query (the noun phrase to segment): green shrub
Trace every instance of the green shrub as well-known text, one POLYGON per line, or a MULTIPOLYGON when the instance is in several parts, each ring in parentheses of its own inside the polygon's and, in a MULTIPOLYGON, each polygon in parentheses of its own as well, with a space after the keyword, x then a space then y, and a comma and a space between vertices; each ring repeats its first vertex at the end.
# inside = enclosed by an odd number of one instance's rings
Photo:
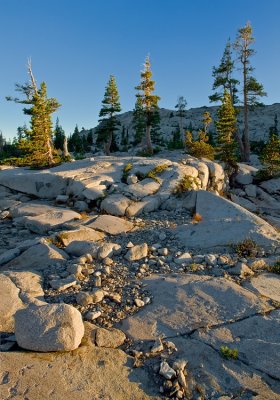
POLYGON ((221 346, 220 351, 221 355, 226 359, 232 359, 236 360, 238 357, 238 350, 236 349, 232 349, 227 346, 221 346))
POLYGON ((154 180, 158 183, 160 183, 160 181, 158 177, 156 176, 162 173, 167 169, 169 168, 169 166, 165 164, 161 164, 163 165, 159 165, 154 168, 146 174, 145 178, 150 178, 154 180))
POLYGON ((273 265, 268 267, 268 271, 273 273, 280 274, 280 260, 279 260, 273 265))
POLYGON ((125 165, 123 169, 122 180, 122 182, 126 183, 129 173, 133 167, 133 164, 131 163, 129 163, 125 165))
POLYGON ((207 135, 202 131, 199 131, 198 136, 198 140, 194 141, 193 136, 191 132, 187 131, 186 134, 186 148, 188 153, 193 156, 197 158, 207 158, 211 160, 213 160, 215 155, 215 150, 213 146, 208 143, 207 143, 209 139, 207 135))
POLYGON ((235 250, 239 257, 255 257, 260 249, 256 242, 249 238, 244 240, 243 241, 238 243, 234 246, 235 248, 235 250))
POLYGON ((184 175, 182 179, 179 181, 174 189, 173 193, 179 195, 186 192, 191 190, 195 190, 199 184, 198 179, 189 175, 184 175))

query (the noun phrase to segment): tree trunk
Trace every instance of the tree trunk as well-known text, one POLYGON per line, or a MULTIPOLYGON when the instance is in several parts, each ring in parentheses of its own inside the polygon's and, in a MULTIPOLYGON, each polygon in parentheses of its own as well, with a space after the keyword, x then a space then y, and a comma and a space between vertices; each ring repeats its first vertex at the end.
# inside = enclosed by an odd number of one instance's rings
POLYGON ((186 150, 186 143, 184 131, 183 126, 183 118, 181 115, 179 120, 180 122, 180 134, 184 150, 185 148, 186 150))
POLYGON ((244 60, 243 67, 243 89, 244 109, 244 129, 243 142, 243 146, 242 161, 249 162, 250 160, 250 149, 249 132, 248 115, 249 111, 248 102, 247 81, 247 74, 246 63, 244 60))
POLYGON ((54 164, 54 162, 52 148, 51 143, 49 138, 47 141, 47 145, 48 153, 47 151, 49 164, 50 165, 54 164))
POLYGON ((104 151, 106 155, 110 155, 110 150, 112 142, 112 131, 109 135, 107 140, 104 145, 104 151))
POLYGON ((68 149, 68 141, 66 136, 64 136, 63 149, 63 156, 65 157, 69 157, 70 155, 68 149))
POLYGON ((153 149, 151 139, 151 125, 149 124, 147 124, 146 129, 146 149, 149 154, 153 154, 153 149))

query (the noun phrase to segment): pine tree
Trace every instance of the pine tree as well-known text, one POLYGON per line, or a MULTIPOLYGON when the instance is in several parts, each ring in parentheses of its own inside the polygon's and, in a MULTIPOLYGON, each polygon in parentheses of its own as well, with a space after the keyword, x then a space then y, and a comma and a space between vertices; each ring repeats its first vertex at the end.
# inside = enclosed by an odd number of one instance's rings
POLYGON ((142 142, 143 139, 145 135, 146 126, 144 109, 143 107, 142 100, 139 93, 136 95, 136 99, 135 106, 133 112, 133 128, 135 133, 134 136, 134 140, 133 144, 136 145, 142 142))
MULTIPOLYGON (((168 149, 172 150, 175 149, 182 149, 184 146, 182 139, 179 124, 177 128, 177 129, 172 132, 172 137, 170 141, 168 143, 168 149)), ((185 143, 185 138, 184 141, 185 143)))
POLYGON ((225 162, 228 167, 235 167, 237 159, 237 147, 234 138, 235 133, 237 128, 236 127, 237 121, 236 116, 236 112, 233 106, 231 96, 229 92, 225 89, 223 98, 222 103, 217 113, 218 119, 215 123, 217 131, 217 141, 219 146, 220 154, 220 159, 225 162))
POLYGON ((214 77, 214 81, 212 89, 215 93, 209 97, 210 102, 215 102, 222 101, 224 92, 226 90, 228 91, 231 97, 232 103, 234 105, 238 102, 237 91, 238 93, 237 86, 239 81, 231 77, 234 69, 234 62, 232 59, 232 52, 231 50, 232 46, 229 38, 227 43, 219 66, 213 68, 212 76, 214 77), (216 91, 219 88, 221 88, 221 91, 216 91))
POLYGON ((198 133, 198 138, 199 139, 195 140, 191 131, 187 130, 185 135, 186 139, 185 145, 188 152, 191 155, 198 158, 203 158, 203 157, 207 158, 211 160, 214 159, 215 151, 214 147, 208 143, 209 139, 208 135, 209 125, 211 124, 212 120, 211 116, 209 112, 205 112, 202 119, 203 125, 203 129, 200 129, 198 133))
POLYGON ((111 75, 109 79, 108 83, 105 89, 105 93, 104 98, 102 102, 102 107, 99 114, 101 124, 100 128, 97 133, 98 135, 97 139, 97 143, 103 143, 104 147, 105 154, 109 156, 111 148, 114 138, 114 148, 116 143, 114 136, 114 132, 118 129, 119 124, 116 118, 115 114, 121 111, 118 91, 115 77, 111 75))
POLYGON ((151 131, 153 120, 153 116, 155 112, 158 108, 158 102, 161 98, 158 96, 153 94, 155 85, 155 82, 152 78, 151 64, 150 61, 149 56, 147 56, 144 65, 144 69, 141 73, 141 83, 135 88, 138 92, 135 96, 139 97, 144 111, 146 128, 145 143, 146 150, 148 154, 153 154, 153 150, 151 138, 151 131))
POLYGON ((268 141, 265 146, 260 157, 261 162, 264 164, 265 168, 265 176, 270 178, 272 177, 276 177, 280 175, 280 139, 278 135, 274 133, 272 133, 269 138, 268 141))
POLYGON ((180 96, 179 95, 177 105, 176 103, 175 107, 177 110, 177 114, 179 118, 179 123, 181 138, 183 139, 181 139, 184 144, 185 140, 185 135, 183 125, 183 121, 186 115, 186 109, 187 103, 186 99, 182 96, 180 96))
POLYGON ((160 146, 164 145, 164 141, 160 131, 161 130, 160 123, 161 119, 160 118, 160 114, 158 110, 156 109, 153 113, 152 117, 151 126, 151 139, 153 143, 160 146))
POLYGON ((84 144, 83 139, 79 131, 78 125, 76 125, 74 130, 73 134, 69 136, 68 144, 69 148, 70 151, 75 153, 78 154, 83 154, 85 150, 84 148, 84 144))
POLYGON ((249 128, 249 110, 250 106, 258 105, 261 104, 257 101, 258 97, 266 96, 263 86, 251 75, 254 69, 251 64, 251 57, 255 54, 255 50, 251 48, 251 47, 255 40, 251 33, 253 33, 252 28, 249 22, 247 22, 246 26, 239 29, 234 47, 237 52, 238 59, 241 64, 243 79, 242 85, 243 93, 243 102, 244 124, 244 129, 242 138, 237 139, 240 149, 242 161, 246 162, 250 161, 250 151, 249 128))
POLYGON ((277 114, 275 114, 274 119, 274 125, 269 128, 269 136, 275 135, 277 136, 279 135, 278 124, 278 119, 277 114))
POLYGON ((62 127, 59 123, 59 119, 57 117, 56 122, 56 123, 54 131, 54 137, 53 142, 55 149, 63 151, 64 147, 65 133, 62 127))
POLYGON ((1 155, 1 154, 3 151, 5 143, 5 139, 4 138, 1 129, 0 132, 0 157, 1 155))
POLYGON ((32 70, 31 61, 28 62, 28 71, 31 82, 23 85, 16 85, 16 90, 22 93, 26 98, 22 100, 15 98, 7 97, 7 101, 12 101, 29 106, 29 108, 24 108, 24 113, 31 116, 31 125, 30 130, 26 129, 25 132, 25 137, 19 141, 19 148, 25 153, 24 160, 26 164, 38 167, 54 165, 53 147, 52 140, 53 136, 52 127, 51 114, 55 112, 60 106, 60 105, 56 99, 47 97, 47 90, 46 83, 43 81, 38 89, 32 70))

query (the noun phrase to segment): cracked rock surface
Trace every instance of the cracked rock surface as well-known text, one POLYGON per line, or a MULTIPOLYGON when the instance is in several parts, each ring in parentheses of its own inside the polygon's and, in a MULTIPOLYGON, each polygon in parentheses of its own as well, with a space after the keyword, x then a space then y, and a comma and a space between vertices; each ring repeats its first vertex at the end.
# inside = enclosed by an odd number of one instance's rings
POLYGON ((278 218, 279 180, 274 180, 258 186, 254 181, 255 168, 241 164, 235 187, 229 188, 222 166, 209 160, 198 160, 186 155, 173 153, 170 158, 116 157, 100 157, 61 165, 51 170, 31 171, 18 168, 0 171, 0 399, 37 400, 51 399, 60 400, 184 399, 189 400, 275 400, 280 399, 280 296, 280 281, 277 266, 280 261, 280 234, 269 222, 269 218, 278 218), (186 175, 190 177, 192 189, 178 195, 173 194, 177 184, 186 175), (241 251, 235 245, 248 238, 254 239, 256 245, 251 252, 246 248, 241 251), (226 189, 230 191, 227 199, 218 194, 226 189), (15 330, 15 318, 19 325, 15 330), (258 215, 267 216, 266 221, 258 215))

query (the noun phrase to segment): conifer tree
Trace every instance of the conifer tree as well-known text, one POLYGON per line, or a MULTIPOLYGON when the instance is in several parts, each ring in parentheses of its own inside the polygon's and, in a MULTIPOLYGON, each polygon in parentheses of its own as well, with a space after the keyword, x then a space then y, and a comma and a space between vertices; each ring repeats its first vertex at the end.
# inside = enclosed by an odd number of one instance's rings
POLYGON ((54 132, 54 137, 53 142, 55 149, 57 149, 63 151, 64 148, 65 134, 64 130, 63 130, 61 125, 59 124, 59 120, 57 117, 54 132))
POLYGON ((83 154, 84 152, 84 145, 82 136, 79 131, 78 125, 76 124, 73 134, 69 137, 68 143, 70 151, 71 151, 78 154, 83 154))
POLYGON ((212 121, 211 116, 209 112, 205 112, 202 119, 203 125, 203 129, 199 129, 197 140, 194 140, 194 137, 191 131, 187 130, 186 133, 186 148, 189 154, 195 157, 201 158, 203 157, 207 158, 211 160, 214 159, 215 151, 214 147, 208 143, 209 139, 208 132, 209 126, 212 121))
POLYGON ((149 56, 147 56, 144 65, 144 69, 141 73, 141 82, 135 89, 139 92, 135 95, 140 98, 142 106, 144 111, 146 128, 145 143, 146 150, 148 154, 153 154, 153 150, 151 138, 151 130, 153 121, 153 117, 155 112, 158 108, 158 102, 160 99, 160 97, 154 94, 153 95, 155 85, 155 81, 152 78, 151 64, 150 61, 149 56))
POLYGON ((213 67, 212 76, 214 77, 214 81, 212 89, 215 93, 209 97, 210 102, 215 102, 222 101, 224 92, 226 90, 228 91, 231 97, 232 103, 234 106, 238 102, 237 91, 238 93, 237 86, 239 81, 233 78, 232 75, 234 68, 234 62, 232 59, 231 43, 229 38, 227 43, 219 66, 217 67, 213 67), (217 91, 220 87, 221 91, 217 91))
POLYGON ((145 135, 146 126, 145 119, 145 115, 141 97, 140 98, 140 94, 136 94, 136 99, 135 106, 133 112, 133 121, 132 121, 135 134, 134 135, 134 145, 141 143, 145 135))
POLYGON ((253 36, 252 37, 253 31, 249 22, 247 22, 246 26, 238 30, 238 32, 234 47, 237 52, 238 59, 241 64, 242 74, 243 108, 244 118, 244 125, 243 136, 238 141, 240 149, 242 161, 246 162, 250 161, 250 151, 249 128, 249 112, 250 106, 258 105, 261 104, 257 101, 258 97, 266 96, 263 86, 251 75, 254 69, 251 64, 251 57, 255 54, 255 50, 251 48, 255 40, 253 36))
POLYGON ((183 121, 186 115, 186 109, 187 103, 186 99, 182 96, 180 96, 179 95, 177 105, 176 103, 175 107, 177 110, 177 114, 179 118, 179 123, 181 138, 183 139, 181 139, 184 144, 185 140, 185 135, 183 125, 183 121))
POLYGON ((109 79, 108 83, 105 89, 105 93, 104 98, 102 102, 102 107, 99 114, 101 125, 98 134, 97 143, 103 143, 104 147, 105 154, 109 155, 113 143, 116 150, 116 141, 114 137, 114 133, 118 128, 119 123, 116 118, 116 113, 120 112, 121 108, 119 98, 118 90, 115 77, 111 75, 109 79))
POLYGON ((158 109, 156 109, 153 113, 152 117, 151 126, 151 139, 154 144, 162 146, 163 144, 164 146, 164 141, 160 131, 161 130, 160 123, 160 114, 158 109))
POLYGON ((21 100, 17 98, 7 97, 7 101, 12 101, 29 106, 29 108, 24 108, 24 113, 31 116, 31 128, 25 130, 25 137, 19 141, 19 148, 25 153, 24 162, 29 165, 41 167, 42 166, 49 166, 54 164, 53 146, 52 141, 53 136, 52 127, 51 114, 55 112, 60 106, 60 105, 56 99, 47 97, 47 90, 46 83, 42 82, 38 88, 32 71, 31 60, 28 63, 28 71, 30 79, 29 83, 22 85, 16 84, 16 90, 23 94, 25 98, 21 100))
POLYGON ((272 133, 269 137, 268 141, 265 146, 260 157, 261 162, 264 164, 265 168, 265 175, 270 178, 275 177, 280 175, 280 139, 278 135, 274 133, 272 133))
POLYGON ((236 118, 236 112, 233 106, 231 96, 229 92, 225 89, 223 98, 222 103, 217 113, 218 119, 215 123, 217 131, 217 141, 219 146, 220 154, 220 159, 225 162, 228 167, 235 167, 237 159, 237 150, 236 143, 234 137, 236 130, 237 119, 236 118))

